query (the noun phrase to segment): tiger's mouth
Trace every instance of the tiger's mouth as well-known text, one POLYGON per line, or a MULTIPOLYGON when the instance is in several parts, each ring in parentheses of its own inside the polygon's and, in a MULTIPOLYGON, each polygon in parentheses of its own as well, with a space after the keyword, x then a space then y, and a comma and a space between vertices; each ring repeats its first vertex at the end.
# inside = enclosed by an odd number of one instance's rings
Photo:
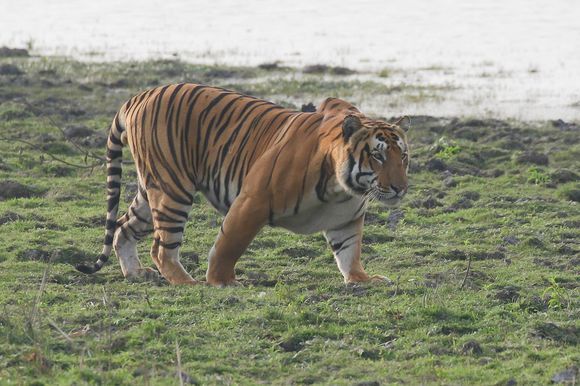
POLYGON ((400 203, 403 197, 406 193, 406 189, 399 190, 394 187, 383 187, 378 185, 368 190, 366 195, 372 200, 376 200, 380 202, 384 205, 389 207, 396 206, 400 203))

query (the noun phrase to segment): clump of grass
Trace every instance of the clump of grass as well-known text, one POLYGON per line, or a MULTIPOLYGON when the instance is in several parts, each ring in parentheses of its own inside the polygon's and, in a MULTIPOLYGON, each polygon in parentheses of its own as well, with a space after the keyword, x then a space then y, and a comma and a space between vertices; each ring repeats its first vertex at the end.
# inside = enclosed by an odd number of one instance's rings
POLYGON ((392 74, 392 70, 388 68, 383 68, 383 69, 379 71, 378 76, 381 78, 389 78, 392 74))
POLYGON ((444 160, 448 160, 453 158, 462 151, 462 148, 452 140, 448 139, 447 137, 443 136, 438 139, 436 143, 431 147, 435 152, 436 157, 444 160))
POLYGON ((570 303, 570 298, 568 292, 557 282, 555 277, 550 277, 548 280, 550 285, 543 291, 543 297, 548 297, 548 308, 555 310, 560 310, 569 307, 570 303))
POLYGON ((536 167, 530 167, 527 171, 527 182, 532 184, 539 185, 543 185, 547 184, 551 182, 551 178, 549 174, 544 170, 542 168, 536 167))

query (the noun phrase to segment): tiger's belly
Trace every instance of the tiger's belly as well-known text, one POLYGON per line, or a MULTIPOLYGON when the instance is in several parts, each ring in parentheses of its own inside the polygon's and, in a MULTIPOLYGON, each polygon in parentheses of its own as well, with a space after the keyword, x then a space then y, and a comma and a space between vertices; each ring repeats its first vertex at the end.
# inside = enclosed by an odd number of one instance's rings
MULTIPOLYGON (((361 216, 366 211, 366 204, 364 200, 347 194, 338 185, 333 189, 329 189, 330 195, 325 202, 320 201, 314 191, 307 194, 299 209, 298 213, 294 213, 294 205, 288 205, 289 209, 283 213, 275 213, 270 219, 270 225, 284 228, 299 234, 309 234, 331 229, 335 229, 361 216)), ((229 193, 230 191, 229 201, 222 195, 218 194, 212 189, 205 189, 201 191, 212 206, 223 215, 227 215, 230 207, 226 202, 232 202, 237 198, 235 193, 238 189, 234 182, 229 182, 229 193)))
POLYGON ((306 205, 295 215, 293 211, 275 216, 272 225, 279 226, 299 234, 309 234, 330 229, 335 229, 361 216, 366 211, 366 203, 361 198, 345 195, 338 196, 327 202, 316 201, 310 205, 306 205))

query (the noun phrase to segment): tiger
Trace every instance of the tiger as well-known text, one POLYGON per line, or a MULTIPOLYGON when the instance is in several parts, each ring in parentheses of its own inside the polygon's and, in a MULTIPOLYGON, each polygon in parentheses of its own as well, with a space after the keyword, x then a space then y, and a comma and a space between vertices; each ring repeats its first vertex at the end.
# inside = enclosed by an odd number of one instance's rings
POLYGON ((201 192, 215 209, 224 215, 217 237, 209 253, 205 284, 221 287, 237 284, 234 266, 263 226, 281 227, 299 234, 324 233, 345 283, 388 280, 385 276, 367 274, 361 262, 361 247, 364 218, 369 202, 375 199, 388 207, 397 206, 408 190, 409 150, 405 124, 409 117, 403 117, 392 123, 367 117, 348 101, 328 97, 313 111, 307 112, 292 110, 262 99, 222 88, 190 83, 180 83, 154 88, 130 98, 119 110, 111 124, 107 141, 107 211, 103 249, 96 262, 75 265, 79 271, 90 275, 100 270, 114 249, 125 278, 131 280, 148 280, 160 274, 171 284, 196 284, 205 282, 193 278, 180 263, 179 252, 188 215, 194 203, 194 192, 201 192), (137 192, 126 213, 117 220, 121 190, 122 148, 129 145, 139 178, 137 192), (153 232, 151 258, 157 269, 142 266, 137 254, 137 242, 153 232))

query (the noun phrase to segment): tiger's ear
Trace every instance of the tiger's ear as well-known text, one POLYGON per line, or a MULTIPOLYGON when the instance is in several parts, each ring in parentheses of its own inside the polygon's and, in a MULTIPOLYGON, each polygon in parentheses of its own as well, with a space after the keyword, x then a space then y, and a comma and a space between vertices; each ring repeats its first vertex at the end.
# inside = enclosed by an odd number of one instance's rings
POLYGON ((351 136, 362 127, 362 123, 360 119, 360 118, 355 115, 348 115, 344 120, 342 125, 343 135, 345 141, 348 141, 351 136))
POLYGON ((396 125, 400 127, 406 132, 410 129, 411 125, 411 119, 409 116, 405 115, 406 116, 403 116, 393 123, 396 125))

